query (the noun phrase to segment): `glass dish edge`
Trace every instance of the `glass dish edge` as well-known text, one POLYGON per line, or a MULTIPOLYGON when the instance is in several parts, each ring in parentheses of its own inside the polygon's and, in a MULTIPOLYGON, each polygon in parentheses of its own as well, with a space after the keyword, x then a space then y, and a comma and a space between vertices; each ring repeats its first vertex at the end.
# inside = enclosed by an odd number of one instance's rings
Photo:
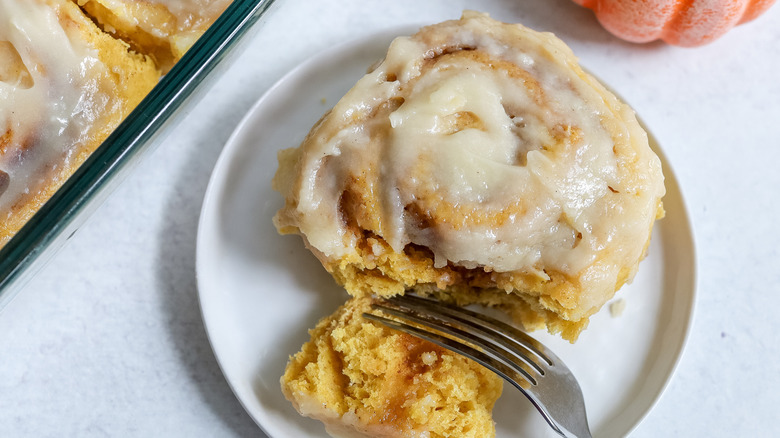
POLYGON ((23 285, 73 234, 89 214, 88 207, 95 208, 101 202, 145 152, 153 148, 168 125, 174 123, 186 107, 195 103, 197 94, 214 75, 214 71, 237 46, 255 25, 269 10, 276 0, 234 0, 222 14, 113 132, 14 236, 0 250, 0 313, 16 297, 23 285))

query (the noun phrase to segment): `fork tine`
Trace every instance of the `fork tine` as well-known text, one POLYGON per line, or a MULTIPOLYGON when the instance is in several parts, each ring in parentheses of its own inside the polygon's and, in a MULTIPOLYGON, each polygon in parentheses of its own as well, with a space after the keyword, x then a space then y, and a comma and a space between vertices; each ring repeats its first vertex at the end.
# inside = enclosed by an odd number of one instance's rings
POLYGON ((512 343, 517 344, 529 350, 549 365, 551 365, 560 360, 551 350, 524 332, 512 326, 492 317, 432 299, 406 293, 403 298, 397 297, 386 298, 385 300, 404 307, 420 309, 436 314, 444 314, 464 322, 476 324, 487 329, 491 332, 512 343))
POLYGON ((379 322, 387 326, 423 339, 467 357, 479 363, 513 384, 527 378, 527 374, 516 369, 516 368, 502 360, 500 356, 496 358, 486 353, 466 344, 427 330, 408 324, 370 313, 364 313, 362 317, 379 322))
POLYGON ((516 344, 508 343, 505 339, 491 337, 489 331, 478 325, 469 324, 456 318, 441 314, 431 309, 420 311, 414 308, 400 305, 396 309, 397 301, 387 302, 372 303, 372 307, 399 318, 429 327, 454 337, 476 345, 491 353, 504 359, 502 353, 510 355, 507 359, 512 361, 515 368, 517 368, 532 385, 537 385, 537 376, 543 376, 546 372, 532 358, 530 354, 523 348, 518 348, 516 344))

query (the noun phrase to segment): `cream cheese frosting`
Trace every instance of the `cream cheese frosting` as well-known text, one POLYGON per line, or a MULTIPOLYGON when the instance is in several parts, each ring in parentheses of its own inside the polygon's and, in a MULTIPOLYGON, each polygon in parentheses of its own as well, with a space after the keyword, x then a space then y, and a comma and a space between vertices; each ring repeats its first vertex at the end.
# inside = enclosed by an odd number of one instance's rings
POLYGON ((115 106, 102 84, 111 73, 99 60, 95 51, 69 32, 57 18, 64 2, 36 0, 0 0, 0 45, 5 46, 4 61, 16 66, 17 71, 6 80, 0 82, 0 129, 5 132, 3 150, 0 156, 0 171, 7 175, 8 184, 0 196, 0 218, 7 219, 13 205, 22 196, 30 193, 37 185, 45 183, 56 170, 68 166, 75 147, 85 141, 96 120, 100 119, 102 114, 113 111, 115 106))
POLYGON ((211 23, 227 6, 233 0, 155 0, 153 1, 165 6, 168 10, 178 18, 177 26, 179 31, 183 31, 195 27, 200 27, 205 23, 211 23))

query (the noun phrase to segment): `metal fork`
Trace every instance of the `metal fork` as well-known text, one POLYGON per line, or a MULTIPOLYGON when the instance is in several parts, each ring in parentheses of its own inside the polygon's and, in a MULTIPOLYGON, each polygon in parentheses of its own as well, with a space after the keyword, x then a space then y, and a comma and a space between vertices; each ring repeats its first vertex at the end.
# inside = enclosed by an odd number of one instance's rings
POLYGON ((497 374, 521 391, 531 402, 555 431, 564 437, 591 438, 581 389, 573 374, 555 354, 542 344, 521 331, 489 316, 427 298, 406 293, 406 295, 376 300, 371 306, 395 318, 391 319, 377 314, 364 313, 364 317, 429 341, 474 360, 497 374))

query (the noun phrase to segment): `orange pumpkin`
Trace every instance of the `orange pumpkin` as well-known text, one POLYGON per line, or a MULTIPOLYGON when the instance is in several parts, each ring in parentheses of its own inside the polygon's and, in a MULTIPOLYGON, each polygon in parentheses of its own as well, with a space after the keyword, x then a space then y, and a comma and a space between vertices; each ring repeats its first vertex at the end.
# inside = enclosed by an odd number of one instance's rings
POLYGON ((598 19, 607 30, 620 38, 634 42, 647 42, 660 39, 670 44, 689 47, 703 45, 716 39, 738 24, 744 23, 757 17, 769 8, 776 0, 572 0, 581 5, 594 10, 598 19))

